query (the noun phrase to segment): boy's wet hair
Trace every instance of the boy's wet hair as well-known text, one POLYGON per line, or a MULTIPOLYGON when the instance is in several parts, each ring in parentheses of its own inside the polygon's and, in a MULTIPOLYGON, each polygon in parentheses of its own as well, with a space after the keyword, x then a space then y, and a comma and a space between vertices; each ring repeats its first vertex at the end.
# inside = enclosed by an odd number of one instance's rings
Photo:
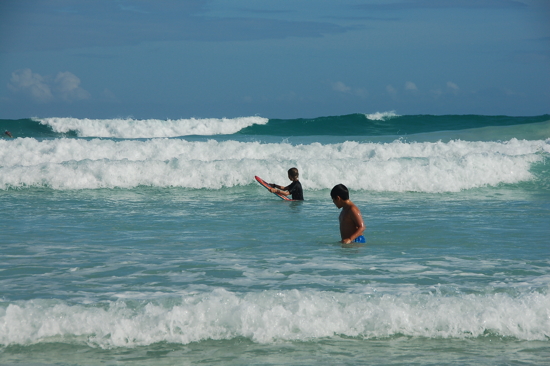
POLYGON ((337 196, 344 200, 348 200, 349 198, 349 192, 348 188, 344 185, 343 184, 339 184, 335 186, 334 186, 330 193, 331 196, 334 200, 337 196))
POLYGON ((288 170, 288 175, 293 178, 297 178, 299 177, 299 173, 297 168, 293 167, 288 170))

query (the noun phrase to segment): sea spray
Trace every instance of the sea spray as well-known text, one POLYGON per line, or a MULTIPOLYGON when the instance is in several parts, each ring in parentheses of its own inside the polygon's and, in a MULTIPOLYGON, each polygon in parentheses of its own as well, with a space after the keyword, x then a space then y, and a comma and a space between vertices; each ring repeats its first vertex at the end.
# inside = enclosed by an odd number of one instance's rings
POLYGON ((395 111, 391 111, 387 112, 379 112, 368 114, 365 115, 367 119, 375 121, 382 121, 387 120, 391 118, 399 117, 400 116, 395 113, 395 111))
POLYGON ((61 133, 76 132, 77 136, 82 137, 103 137, 128 138, 173 137, 191 135, 206 135, 233 134, 244 128, 254 124, 266 124, 268 119, 260 117, 241 117, 243 118, 202 119, 190 118, 192 119, 162 120, 151 119, 147 120, 138 120, 129 118, 121 119, 87 119, 65 118, 43 118, 35 120, 44 125, 49 126, 57 133, 61 133))
POLYGON ((162 342, 185 344, 211 339, 230 339, 243 336, 261 344, 279 341, 309 341, 338 335, 362 338, 383 338, 398 335, 432 338, 474 338, 490 334, 495 336, 510 337, 520 340, 545 340, 550 334, 550 323, 547 312, 550 305, 550 295, 538 293, 525 293, 515 297, 506 294, 441 296, 437 294, 381 295, 348 294, 298 290, 253 292, 245 294, 234 293, 219 289, 209 293, 189 295, 179 299, 162 299, 152 302, 112 302, 102 305, 71 305, 60 301, 38 300, 11 304, 0 309, 0 345, 17 344, 26 345, 39 342, 58 341, 60 337, 102 347, 142 346, 162 342))
POLYGON ((467 189, 528 181, 534 178, 530 170, 533 164, 543 161, 543 155, 550 153, 550 144, 545 141, 521 141, 514 139, 504 142, 471 142, 457 141, 429 143, 405 143, 399 140, 384 144, 349 142, 338 144, 301 144, 224 141, 189 141, 177 139, 124 140, 74 139, 36 140, 29 137, 13 141, 0 141, 0 189, 23 187, 46 187, 61 189, 130 188, 140 186, 199 188, 215 189, 251 184, 253 176, 258 175, 274 181, 274 172, 285 171, 288 166, 297 166, 302 172, 301 179, 308 189, 330 189, 338 180, 346 181, 350 188, 377 191, 454 192, 467 189))

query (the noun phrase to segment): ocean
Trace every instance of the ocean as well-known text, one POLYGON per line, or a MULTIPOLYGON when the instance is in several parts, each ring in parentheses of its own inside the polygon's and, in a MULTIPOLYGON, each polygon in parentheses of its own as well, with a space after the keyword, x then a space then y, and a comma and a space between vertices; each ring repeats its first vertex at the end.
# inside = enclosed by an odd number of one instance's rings
POLYGON ((0 316, 0 365, 427 365, 550 365, 550 115, 525 117, 462 115, 402 115, 392 112, 284 120, 259 117, 166 120, 57 118, 0 119, 0 316), (332 186, 345 183, 366 224, 366 244, 343 245, 339 242, 338 211, 329 196, 332 186), (254 181, 255 175, 280 185, 288 185, 287 169, 298 167, 305 198, 304 202, 284 202, 254 181))

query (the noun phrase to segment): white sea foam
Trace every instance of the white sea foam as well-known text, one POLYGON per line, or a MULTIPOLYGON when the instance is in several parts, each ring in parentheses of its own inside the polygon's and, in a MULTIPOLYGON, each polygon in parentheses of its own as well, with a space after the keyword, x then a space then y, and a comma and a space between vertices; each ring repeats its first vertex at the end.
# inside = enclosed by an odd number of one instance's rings
POLYGON ((66 118, 36 118, 34 119, 44 125, 50 126, 54 132, 61 133, 75 132, 79 137, 97 137, 130 138, 173 137, 193 135, 208 135, 233 134, 246 127, 256 124, 262 125, 267 123, 268 119, 256 116, 250 117, 213 119, 198 119, 158 120, 154 119, 142 120, 137 120, 128 118, 124 119, 88 119, 66 118))
POLYGON ((396 111, 389 111, 387 112, 378 112, 370 114, 365 114, 366 118, 370 120, 382 121, 396 117, 400 116, 394 112, 396 111))
POLYGON ((187 295, 180 299, 167 299, 154 302, 119 301, 101 306, 68 304, 59 300, 34 300, 15 303, 0 308, 0 344, 7 345, 57 341, 80 342, 107 348, 146 345, 161 342, 184 344, 209 339, 217 340, 244 337, 259 343, 269 343, 282 340, 303 341, 341 335, 362 338, 388 337, 396 334, 432 338, 469 338, 489 334, 526 340, 546 340, 550 333, 550 321, 548 314, 550 295, 534 292, 513 297, 507 294, 442 296, 437 294, 395 295, 370 295, 294 290, 239 294, 220 289, 209 293, 187 295))
POLYGON ((293 145, 285 143, 269 143, 208 140, 192 142, 178 139, 152 139, 144 141, 130 140, 124 141, 102 140, 60 139, 40 141, 32 138, 21 138, 16 140, 0 141, 0 189, 35 186, 43 186, 60 189, 131 188, 139 186, 202 188, 215 189, 253 184, 253 175, 259 175, 268 180, 276 180, 288 167, 296 166, 300 169, 302 184, 309 189, 326 189, 343 181, 349 188, 376 191, 392 191, 449 192, 486 186, 495 186, 502 183, 516 183, 533 179, 530 169, 533 163, 542 161, 550 151, 550 140, 524 141, 513 139, 506 142, 471 142, 459 141, 428 143, 408 143, 397 141, 390 143, 370 143, 348 142, 337 144, 324 144, 293 145))

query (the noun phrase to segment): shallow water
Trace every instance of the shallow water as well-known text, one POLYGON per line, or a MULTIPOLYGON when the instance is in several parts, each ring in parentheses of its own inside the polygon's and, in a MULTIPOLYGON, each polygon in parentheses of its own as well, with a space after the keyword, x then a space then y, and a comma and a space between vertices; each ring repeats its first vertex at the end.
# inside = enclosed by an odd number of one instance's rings
POLYGON ((150 364, 163 365, 200 364, 450 364, 545 364, 549 358, 550 316, 550 194, 547 140, 525 140, 434 143, 384 142, 340 145, 330 140, 311 144, 235 142, 223 137, 218 141, 156 140, 101 140, 59 137, 1 140, 0 215, 0 364, 150 364), (346 181, 367 225, 367 244, 346 246, 339 243, 338 211, 328 196, 331 185, 346 181), (283 202, 254 182, 252 172, 259 169, 267 180, 285 184, 285 168, 293 160, 277 154, 291 146, 301 168, 306 202, 283 202), (158 157, 155 152, 164 144, 168 149, 188 146, 203 155, 158 157), (159 160, 174 176, 157 176, 147 170, 159 160), (201 173, 189 180, 176 178, 196 174, 181 167, 194 166, 201 173), (264 147, 272 151, 256 160, 253 154, 264 147), (365 174, 356 176, 348 166, 364 169, 365 174), (158 183, 146 186, 139 182, 156 178, 158 183), (44 147, 39 155, 25 147, 44 147), (128 143, 131 148, 119 150, 118 142, 128 143), (18 163, 12 159, 14 150, 21 152, 18 163), (203 182, 204 187, 194 188, 189 182, 203 182), (121 170, 133 160, 133 170, 121 170), (89 151, 90 142, 101 151, 89 151), (359 147, 366 154, 353 156, 359 147), (90 154, 105 154, 94 159, 90 154))

